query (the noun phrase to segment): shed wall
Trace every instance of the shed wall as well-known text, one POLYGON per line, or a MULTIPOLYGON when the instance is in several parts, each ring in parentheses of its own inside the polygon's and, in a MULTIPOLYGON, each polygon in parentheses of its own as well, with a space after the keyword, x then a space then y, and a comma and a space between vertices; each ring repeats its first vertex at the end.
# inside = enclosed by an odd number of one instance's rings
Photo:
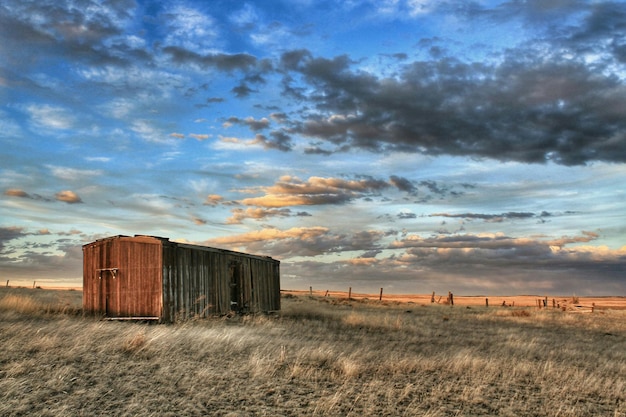
POLYGON ((171 321, 181 318, 219 314, 226 314, 231 311, 237 311, 249 313, 280 310, 279 262, 273 259, 213 248, 164 242, 163 251, 163 321, 171 321))
POLYGON ((83 247, 84 256, 83 269, 83 308, 85 312, 102 314, 108 317, 120 318, 125 317, 160 317, 162 308, 161 281, 161 241, 153 239, 141 239, 125 237, 116 237, 97 241, 83 247))

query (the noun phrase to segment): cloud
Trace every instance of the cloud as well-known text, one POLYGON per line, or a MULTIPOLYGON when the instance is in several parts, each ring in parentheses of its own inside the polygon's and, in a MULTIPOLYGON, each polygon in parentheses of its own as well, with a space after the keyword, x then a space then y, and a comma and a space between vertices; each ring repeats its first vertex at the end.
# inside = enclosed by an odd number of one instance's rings
POLYGON ((132 41, 124 42, 121 36, 124 28, 131 18, 131 14, 135 4, 132 0, 122 0, 105 4, 93 3, 87 8, 77 8, 67 4, 52 2, 39 2, 29 3, 12 0, 6 0, 0 15, 0 35, 5 42, 24 46, 20 48, 7 48, 3 50, 8 62, 15 70, 28 65, 34 67, 48 55, 32 53, 33 48, 49 51, 60 56, 66 57, 68 61, 96 64, 104 64, 125 65, 125 59, 120 57, 134 50, 131 45, 132 41), (108 42, 114 40, 118 42, 108 42))
POLYGON ((236 124, 246 126, 252 131, 255 132, 266 129, 270 126, 270 121, 266 118, 256 119, 252 117, 248 117, 244 119, 232 116, 225 120, 225 126, 230 126, 236 124))
POLYGON ((173 62, 179 65, 195 65, 202 69, 213 68, 224 72, 243 71, 251 70, 257 63, 257 58, 251 55, 242 53, 232 54, 218 53, 200 54, 180 47, 172 46, 163 47, 163 52, 168 55, 173 62))
POLYGON ((68 167, 64 167, 51 165, 47 165, 47 166, 55 177, 64 180, 68 181, 103 175, 103 170, 89 170, 77 169, 68 167))
POLYGON ((273 131, 270 133, 271 139, 262 134, 255 135, 255 139, 250 143, 255 144, 260 144, 266 149, 274 149, 279 150, 285 152, 292 150, 292 144, 291 137, 283 132, 279 131, 273 131))
POLYGON ((277 217, 287 217, 291 216, 291 210, 287 209, 276 209, 254 208, 250 208, 244 209, 236 208, 232 210, 233 215, 226 220, 226 224, 240 224, 244 219, 264 220, 268 218, 277 217))
POLYGON ((169 135, 166 134, 163 129, 158 126, 159 123, 153 120, 143 119, 132 121, 130 129, 138 135, 143 139, 149 142, 156 143, 167 143, 169 135))
MULTIPOLYGON (((399 69, 397 78, 388 78, 363 71, 345 55, 329 58, 315 57, 307 50, 290 51, 282 55, 281 64, 288 74, 284 79, 285 94, 290 94, 292 74, 298 74, 308 88, 299 90, 297 95, 319 111, 310 111, 291 127, 290 132, 326 142, 330 147, 326 149, 337 153, 345 145, 374 152, 389 151, 415 152, 432 155, 454 155, 491 158, 496 160, 535 163, 553 162, 565 165, 581 165, 593 161, 626 162, 626 121, 618 115, 626 106, 626 90, 616 69, 620 66, 613 56, 589 66, 583 59, 572 59, 570 52, 530 44, 504 53, 499 61, 467 62, 447 55, 438 59, 409 62, 399 69)), ((607 41, 611 40, 609 33, 604 33, 607 41)))
POLYGON ((176 47, 181 48, 198 53, 207 53, 214 49, 216 40, 218 39, 219 34, 217 30, 218 26, 217 22, 210 16, 199 10, 179 4, 176 4, 164 14, 168 28, 167 35, 164 40, 166 47, 172 48, 176 47))
POLYGON ((362 251, 370 251, 379 249, 379 244, 382 238, 390 233, 375 230, 344 234, 331 233, 329 229, 324 227, 296 227, 285 230, 270 228, 238 235, 212 239, 206 242, 210 245, 225 246, 238 250, 243 250, 253 253, 270 253, 274 256, 281 258, 287 258, 295 256, 311 256, 357 250, 362 251))
POLYGON ((264 192, 265 196, 242 199, 241 204, 270 208, 307 205, 344 204, 354 199, 378 194, 382 190, 390 186, 387 182, 370 178, 348 180, 336 178, 310 177, 306 182, 296 177, 290 176, 285 176, 272 186, 259 188, 258 190, 246 189, 245 192, 252 192, 259 191, 264 192))
MULTIPOLYGON (((508 249, 533 244, 535 241, 529 238, 514 238, 499 234, 485 234, 477 235, 467 234, 441 235, 425 238, 419 235, 411 234, 400 240, 394 241, 389 247, 394 249, 401 248, 438 248, 449 249, 453 248, 458 249, 476 248, 491 249, 508 249)), ((541 244, 546 247, 551 246, 547 243, 541 244)))
POLYGON ((392 175, 390 178, 390 183, 395 186, 398 190, 406 192, 411 195, 417 195, 417 187, 413 183, 413 182, 405 178, 392 175))
MULTIPOLYGON (((342 281, 342 285, 358 286, 360 291, 372 291, 380 287, 392 286, 395 291, 425 293, 430 291, 467 293, 475 295, 477 291, 494 294, 509 294, 527 291, 539 293, 566 294, 573 288, 578 288, 577 293, 606 293, 608 288, 618 291, 623 287, 623 269, 626 265, 626 246, 618 249, 593 246, 583 246, 579 243, 599 238, 595 233, 585 232, 578 236, 567 236, 560 239, 538 238, 519 238, 498 234, 439 236, 424 237, 410 234, 386 247, 381 239, 391 234, 381 234, 371 249, 354 258, 337 260, 317 258, 309 262, 294 263, 283 261, 280 271, 294 277, 300 285, 328 285, 335 289, 334 279, 324 279, 349 272, 350 279, 342 281), (559 247, 560 242, 571 247, 559 247)), ((325 238, 329 239, 333 236, 329 232, 325 238)))
POLYGON ((210 194, 212 195, 208 195, 203 205, 216 206, 220 204, 225 200, 222 196, 214 194, 210 194))
POLYGON ((208 139, 212 136, 208 134, 198 134, 190 133, 189 136, 199 141, 203 141, 208 139))
POLYGON ((29 194, 24 191, 20 189, 9 189, 5 190, 4 195, 12 197, 27 198, 32 198, 29 194))
POLYGON ((24 228, 15 226, 11 226, 9 227, 0 227, 0 253, 2 253, 7 242, 14 240, 27 235, 24 228))
POLYGON ((28 106, 26 109, 29 114, 34 127, 38 129, 45 129, 49 128, 57 130, 66 130, 72 128, 76 122, 75 117, 67 109, 60 107, 48 105, 37 105, 33 104, 28 106))
POLYGON ((193 216, 192 215, 192 220, 194 223, 195 224, 201 226, 207 224, 207 221, 199 217, 193 216))
POLYGON ((318 242, 323 241, 325 236, 328 232, 328 228, 322 227, 303 227, 301 228, 293 228, 285 230, 270 228, 238 235, 234 235, 208 240, 206 244, 211 245, 226 246, 236 250, 242 248, 251 253, 271 253, 274 257, 297 256, 314 256, 324 252, 319 247, 318 242))
POLYGON ((429 216, 432 217, 437 217, 460 218, 468 220, 477 219, 495 223, 502 222, 507 219, 527 219, 541 217, 546 217, 550 215, 546 212, 542 212, 540 215, 530 212, 506 212, 508 213, 492 214, 470 213, 451 214, 449 213, 434 213, 429 216))
POLYGON ((11 197, 23 198, 47 202, 53 201, 50 198, 44 197, 38 194, 30 194, 23 190, 14 188, 5 190, 4 195, 11 197))
POLYGON ((74 231, 57 233, 52 233, 45 229, 34 232, 30 232, 22 228, 16 227, 0 227, 0 269, 3 275, 17 281, 24 280, 32 280, 37 277, 50 283, 57 281, 66 284, 70 282, 80 283, 82 267, 82 244, 90 238, 74 231), (36 240, 29 240, 29 236, 38 236, 36 240))
POLYGON ((238 85, 232 88, 231 91, 237 98, 245 98, 254 93, 258 91, 249 87, 246 83, 243 82, 238 85))
POLYGON ((59 192, 55 194, 55 198, 59 201, 65 202, 69 204, 73 204, 82 203, 82 201, 80 197, 74 192, 69 190, 65 190, 59 192))

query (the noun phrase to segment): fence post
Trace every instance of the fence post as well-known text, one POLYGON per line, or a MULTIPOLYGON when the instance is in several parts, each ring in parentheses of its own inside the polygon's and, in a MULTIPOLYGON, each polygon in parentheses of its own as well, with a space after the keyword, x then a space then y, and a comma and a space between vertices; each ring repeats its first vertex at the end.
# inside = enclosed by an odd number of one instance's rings
POLYGON ((36 281, 34 281, 33 284, 33 290, 36 286, 36 281))
POLYGON ((309 291, 310 296, 314 295, 313 294, 313 290, 311 285, 309 291))
POLYGON ((349 301, 352 297, 351 298, 352 287, 349 287, 348 297, 349 301))
POLYGON ((383 288, 380 288, 379 302, 380 301, 382 301, 383 292, 383 288))
POLYGON ((485 303, 486 307, 490 307, 489 306, 488 298, 485 298, 485 303))
POLYGON ((8 289, 9 285, 9 280, 7 280, 6 282, 6 286, 8 289))
POLYGON ((324 297, 327 297, 329 293, 329 290, 327 289, 325 294, 324 297))
POLYGON ((450 291, 448 294, 448 301, 451 306, 455 305, 454 304, 453 295, 450 291))
POLYGON ((434 303, 435 301, 435 291, 433 291, 431 297, 431 303, 434 303))

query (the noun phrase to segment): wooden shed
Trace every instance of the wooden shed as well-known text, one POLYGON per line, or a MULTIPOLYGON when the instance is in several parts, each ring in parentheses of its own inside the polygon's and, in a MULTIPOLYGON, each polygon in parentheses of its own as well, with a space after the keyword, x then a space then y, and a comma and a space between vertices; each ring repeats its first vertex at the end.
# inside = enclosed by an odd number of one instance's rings
POLYGON ((251 313, 280 310, 280 284, 279 261, 269 257, 253 255, 209 247, 172 242, 165 238, 137 235, 133 237, 125 236, 115 236, 101 239, 83 246, 83 309, 85 313, 101 314, 108 318, 129 319, 152 319, 167 322, 194 317, 201 317, 232 312, 251 313))

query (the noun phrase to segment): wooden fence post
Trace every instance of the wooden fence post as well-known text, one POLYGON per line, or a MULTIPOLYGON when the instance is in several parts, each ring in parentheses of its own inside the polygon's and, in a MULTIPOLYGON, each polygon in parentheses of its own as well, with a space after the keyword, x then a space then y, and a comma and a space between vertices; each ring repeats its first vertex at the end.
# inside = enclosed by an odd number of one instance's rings
POLYGON ((488 298, 485 298, 485 303, 486 307, 489 307, 489 303, 488 298))
POLYGON ((380 301, 382 301, 383 292, 383 288, 380 288, 379 302, 380 301))
POLYGON ((313 290, 311 285, 310 288, 309 293, 311 297, 313 294, 313 290))
POLYGON ((431 299, 431 303, 434 303, 435 301, 435 291, 433 291, 432 294, 431 299))
POLYGON ((450 291, 448 294, 448 301, 451 306, 455 305, 454 304, 453 295, 450 291))
POLYGON ((7 280, 6 282, 6 286, 8 289, 9 285, 9 280, 7 280))
POLYGON ((352 297, 351 298, 352 287, 349 287, 348 297, 349 301, 352 297))
POLYGON ((327 289, 325 294, 324 297, 327 297, 329 293, 329 290, 327 289))

